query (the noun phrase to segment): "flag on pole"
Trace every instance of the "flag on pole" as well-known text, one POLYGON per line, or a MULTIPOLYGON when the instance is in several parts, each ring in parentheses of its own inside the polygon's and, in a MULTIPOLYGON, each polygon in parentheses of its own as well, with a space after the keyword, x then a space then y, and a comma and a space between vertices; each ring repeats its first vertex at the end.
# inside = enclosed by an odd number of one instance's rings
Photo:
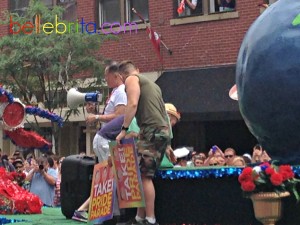
POLYGON ((150 27, 146 27, 148 28, 146 30, 149 36, 149 38, 152 44, 159 59, 162 64, 163 62, 163 61, 162 57, 160 53, 160 41, 161 43, 159 35, 150 27))
POLYGON ((149 36, 149 38, 152 44, 159 59, 162 64, 163 62, 163 61, 162 57, 160 53, 160 43, 162 43, 158 34, 150 27, 142 16, 133 8, 132 9, 132 10, 142 21, 146 26, 146 31, 149 36))

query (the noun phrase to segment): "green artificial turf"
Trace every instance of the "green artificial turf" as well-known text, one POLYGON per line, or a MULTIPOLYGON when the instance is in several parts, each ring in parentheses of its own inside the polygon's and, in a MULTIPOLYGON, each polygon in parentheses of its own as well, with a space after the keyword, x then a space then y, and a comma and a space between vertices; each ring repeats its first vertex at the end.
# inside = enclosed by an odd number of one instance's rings
POLYGON ((27 221, 25 222, 19 222, 13 224, 20 225, 59 225, 72 224, 77 225, 82 224, 82 225, 86 224, 86 223, 75 221, 70 219, 66 219, 66 218, 62 213, 60 208, 43 207, 42 210, 42 214, 31 214, 27 215, 23 214, 9 215, 0 215, 0 217, 4 217, 8 219, 25 220, 27 221))

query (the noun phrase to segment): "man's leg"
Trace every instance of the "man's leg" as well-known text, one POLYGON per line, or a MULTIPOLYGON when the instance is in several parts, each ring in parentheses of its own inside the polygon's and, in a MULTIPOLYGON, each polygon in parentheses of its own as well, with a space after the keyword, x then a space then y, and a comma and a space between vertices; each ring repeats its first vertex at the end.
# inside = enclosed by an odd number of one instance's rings
POLYGON ((90 196, 78 209, 78 211, 88 211, 89 207, 90 200, 90 196))
POLYGON ((142 177, 142 182, 144 190, 145 201, 146 205, 145 209, 145 213, 144 217, 147 216, 145 217, 155 218, 154 208, 155 196, 155 191, 153 183, 151 178, 146 177, 142 177))

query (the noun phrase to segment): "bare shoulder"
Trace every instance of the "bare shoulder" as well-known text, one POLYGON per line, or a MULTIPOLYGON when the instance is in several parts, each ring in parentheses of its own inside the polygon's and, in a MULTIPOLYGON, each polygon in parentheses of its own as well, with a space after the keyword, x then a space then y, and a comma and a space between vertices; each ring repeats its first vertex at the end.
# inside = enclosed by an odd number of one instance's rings
POLYGON ((126 85, 131 85, 139 82, 139 80, 138 76, 135 76, 131 75, 133 76, 128 76, 126 80, 125 81, 125 85, 128 86, 126 85))

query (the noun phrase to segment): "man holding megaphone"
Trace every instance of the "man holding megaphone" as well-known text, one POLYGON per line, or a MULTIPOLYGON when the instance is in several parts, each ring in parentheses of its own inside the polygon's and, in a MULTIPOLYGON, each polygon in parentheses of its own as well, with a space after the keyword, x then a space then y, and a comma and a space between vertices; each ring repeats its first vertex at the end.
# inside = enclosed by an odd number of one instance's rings
MULTIPOLYGON (((107 100, 102 114, 93 113, 91 109, 87 105, 86 108, 89 114, 86 119, 86 124, 92 124, 98 121, 101 122, 102 129, 106 124, 108 122, 121 115, 125 114, 125 107, 127 104, 127 96, 125 90, 125 86, 121 77, 118 71, 118 64, 115 62, 105 68, 105 79, 109 88, 112 88, 111 94, 109 96, 107 100)), ((110 141, 102 136, 99 129, 95 136, 93 140, 93 149, 97 157, 99 162, 107 160, 109 155, 109 151, 108 142, 110 141)), ((88 209, 90 198, 85 202, 76 210, 74 214, 73 219, 82 221, 87 219, 87 215, 86 210, 88 209)), ((114 209, 114 213, 118 214, 119 209, 114 209)))

